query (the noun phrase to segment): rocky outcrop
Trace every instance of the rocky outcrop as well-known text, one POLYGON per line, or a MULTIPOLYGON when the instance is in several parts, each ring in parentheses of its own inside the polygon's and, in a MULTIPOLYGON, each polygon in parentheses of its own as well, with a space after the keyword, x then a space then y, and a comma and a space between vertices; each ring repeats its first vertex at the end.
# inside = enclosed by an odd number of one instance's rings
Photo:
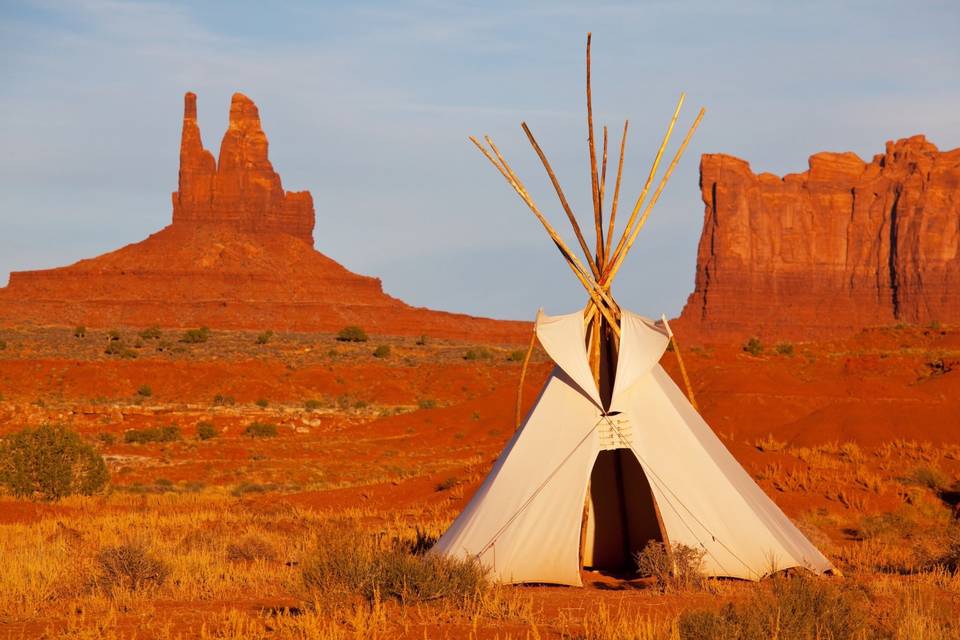
POLYGON ((681 315, 682 324, 705 331, 791 335, 831 334, 870 324, 960 322, 960 149, 942 153, 921 135, 886 144, 886 150, 867 163, 852 153, 819 153, 809 158, 809 171, 780 177, 767 173, 755 175, 746 161, 722 154, 705 154, 701 160, 701 192, 706 207, 704 226, 699 246, 695 288, 681 315))
POLYGON ((0 326, 11 324, 192 327, 333 332, 353 323, 375 334, 410 335, 498 342, 525 342, 530 330, 528 323, 498 321, 412 307, 384 293, 379 279, 355 274, 313 248, 314 209, 310 192, 286 193, 267 156, 268 141, 261 127, 256 105, 242 93, 233 95, 228 130, 224 136, 218 162, 203 146, 196 118, 196 95, 186 94, 180 158, 179 189, 173 195, 173 223, 145 240, 63 268, 11 273, 8 287, 0 289, 0 326))
POLYGON ((174 226, 212 223, 227 224, 241 231, 254 232, 282 232, 304 240, 313 245, 314 210, 310 192, 285 192, 279 176, 273 169, 268 157, 268 140, 262 129, 257 106, 242 93, 233 94, 228 128, 222 140, 218 162, 204 147, 196 118, 196 96, 192 93, 186 93, 180 155, 179 190, 173 193, 173 222, 174 226))

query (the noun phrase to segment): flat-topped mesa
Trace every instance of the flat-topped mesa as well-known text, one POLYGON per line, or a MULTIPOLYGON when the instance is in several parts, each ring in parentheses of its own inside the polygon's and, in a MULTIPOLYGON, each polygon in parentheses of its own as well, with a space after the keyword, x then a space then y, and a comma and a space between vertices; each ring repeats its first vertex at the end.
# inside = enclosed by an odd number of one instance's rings
POLYGON ((229 126, 222 140, 218 162, 203 146, 196 118, 196 95, 189 92, 185 96, 185 102, 180 157, 179 189, 172 194, 174 226, 205 224, 225 224, 245 232, 282 232, 301 239, 313 245, 313 230, 315 219, 312 197, 309 192, 285 192, 279 176, 274 170, 268 158, 268 140, 261 127, 258 109, 251 99, 240 93, 233 94, 231 104, 229 126))
POLYGON ((704 227, 699 246, 695 289, 682 313, 682 320, 709 332, 768 333, 807 335, 833 333, 871 325, 960 321, 960 149, 941 152, 921 135, 886 144, 886 150, 867 163, 852 153, 819 153, 810 157, 808 171, 779 177, 766 173, 755 175, 745 161, 722 154, 705 154, 701 160, 701 188, 705 209, 704 227))

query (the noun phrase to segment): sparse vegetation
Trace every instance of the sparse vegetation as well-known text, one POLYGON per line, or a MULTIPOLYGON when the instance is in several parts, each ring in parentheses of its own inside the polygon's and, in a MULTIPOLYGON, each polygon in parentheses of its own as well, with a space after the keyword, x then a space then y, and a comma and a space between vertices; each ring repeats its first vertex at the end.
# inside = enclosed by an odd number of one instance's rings
POLYGON ((47 425, 34 429, 24 429, 0 439, 0 486, 16 497, 53 501, 75 494, 91 495, 103 489, 109 480, 109 474, 102 456, 91 446, 82 442, 78 434, 65 428, 47 425))
POLYGON ((136 395, 142 398, 147 398, 153 396, 152 388, 148 385, 142 385, 136 390, 136 395))
POLYGON ((101 550, 97 556, 97 562, 100 572, 97 583, 100 587, 109 592, 119 589, 134 592, 162 585, 170 573, 169 565, 151 552, 142 542, 128 542, 117 546, 110 546, 101 550))
POLYGON ((764 349, 760 339, 756 337, 751 337, 742 347, 743 351, 753 356, 757 356, 763 353, 764 349))
POLYGON ((780 342, 775 346, 775 350, 777 354, 787 356, 794 356, 794 347, 792 343, 788 342, 780 342))
POLYGON ((274 437, 278 436, 278 429, 276 425, 270 423, 254 422, 246 427, 244 431, 245 435, 252 438, 261 438, 274 437))
POLYGON ((484 570, 474 559, 460 560, 437 555, 417 556, 399 547, 381 548, 378 542, 358 533, 346 534, 340 533, 329 536, 328 543, 313 550, 304 563, 302 574, 307 587, 318 592, 343 596, 359 595, 371 603, 383 599, 394 599, 406 604, 444 599, 461 602, 484 593, 491 587, 484 570))
POLYGON ((492 352, 487 348, 483 347, 468 349, 463 356, 464 360, 472 361, 475 360, 482 360, 491 359, 493 356, 492 352))
POLYGON ((422 335, 417 338, 417 339, 415 343, 417 346, 424 346, 428 344, 428 338, 426 335, 422 335))
POLYGON ((188 344, 196 344, 208 342, 210 335, 210 330, 206 327, 202 327, 200 328, 187 330, 180 338, 180 342, 188 344))
POLYGON ((258 335, 255 341, 257 345, 266 345, 272 340, 273 336, 273 331, 269 330, 258 335))
POLYGON ((437 404, 435 399, 429 398, 422 398, 418 401, 418 405, 420 409, 432 409, 436 408, 437 404))
POLYGON ((159 327, 154 325, 150 327, 139 332, 139 337, 144 340, 158 340, 162 337, 162 333, 159 327))
POLYGON ((309 412, 311 412, 320 409, 323 405, 322 401, 315 399, 309 399, 304 402, 304 409, 309 412))
POLYGON ((391 353, 391 349, 389 345, 380 345, 372 352, 374 357, 383 359, 389 357, 391 353))
POLYGON ((507 360, 511 362, 521 362, 525 359, 526 353, 524 350, 515 350, 508 353, 507 360))
POLYGON ((7 348, 7 344, 5 340, 1 339, 0 340, 0 351, 4 350, 7 348))
POLYGON ((232 406, 237 402, 233 396, 221 394, 216 394, 213 399, 213 404, 216 406, 232 406))
POLYGON ((85 338, 87 334, 86 327, 82 326, 78 326, 74 329, 73 336, 76 338, 85 338))
POLYGON ((269 401, 264 398, 260 398, 255 401, 256 406, 260 407, 261 408, 267 408, 269 405, 269 401))
POLYGON ((142 444, 158 442, 173 442, 181 439, 180 427, 173 425, 155 427, 140 429, 133 429, 127 430, 124 434, 124 443, 142 444))
POLYGON ((650 541, 634 558, 640 575, 653 578, 657 588, 662 591, 683 591, 703 589, 706 585, 706 578, 703 568, 704 550, 692 548, 682 544, 675 544, 670 547, 661 542, 650 541))
POLYGON ((366 333, 360 326, 353 325, 342 328, 337 335, 337 341, 348 342, 368 342, 368 337, 366 333))
POLYGON ((203 421, 196 424, 196 435, 199 440, 207 440, 217 437, 217 432, 212 422, 203 421))

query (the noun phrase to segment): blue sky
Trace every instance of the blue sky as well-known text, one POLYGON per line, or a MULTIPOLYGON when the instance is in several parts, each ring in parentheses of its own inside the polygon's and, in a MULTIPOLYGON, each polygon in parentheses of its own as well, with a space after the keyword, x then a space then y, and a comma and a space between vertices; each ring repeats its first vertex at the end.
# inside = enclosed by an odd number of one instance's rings
POLYGON ((258 103, 274 163, 288 190, 311 190, 317 207, 316 247, 354 271, 382 277, 386 291, 416 305, 508 318, 531 318, 539 305, 556 314, 580 306, 585 297, 540 226, 465 136, 488 133, 496 140, 547 214, 566 232, 555 197, 518 124, 526 119, 547 152, 572 203, 586 223, 590 214, 583 93, 585 32, 593 31, 595 119, 618 131, 627 116, 632 121, 622 198, 636 196, 680 90, 688 94, 682 129, 703 105, 708 113, 619 277, 616 292, 623 305, 650 315, 677 314, 691 289, 703 211, 697 182, 699 154, 720 151, 748 159, 755 170, 785 173, 805 170, 810 153, 851 150, 869 160, 888 140, 923 132, 942 149, 960 147, 960 6, 955 2, 583 2, 398 3, 126 2, 111 0, 3 2, 0 11, 0 285, 9 271, 59 266, 140 240, 170 222, 170 193, 176 189, 182 94, 196 91, 204 145, 216 153, 226 124, 230 93, 241 90, 258 103))

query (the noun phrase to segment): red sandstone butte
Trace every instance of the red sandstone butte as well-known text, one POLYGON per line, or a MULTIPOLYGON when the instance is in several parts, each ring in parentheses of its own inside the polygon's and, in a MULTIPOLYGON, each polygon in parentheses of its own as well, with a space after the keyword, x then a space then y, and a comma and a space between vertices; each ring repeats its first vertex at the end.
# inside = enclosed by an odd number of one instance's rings
POLYGON ((681 326, 704 333, 803 337, 844 333, 860 327, 899 323, 960 322, 960 149, 942 152, 920 135, 886 144, 886 150, 867 164, 853 153, 818 153, 809 158, 809 171, 780 178, 770 173, 754 174, 746 161, 723 154, 703 154, 700 169, 705 221, 699 245, 695 287, 681 315, 681 326))
POLYGON ((101 256, 56 269, 11 273, 8 287, 0 289, 0 324, 80 325, 99 327, 160 325, 166 327, 208 326, 212 328, 333 332, 354 323, 375 334, 412 335, 499 342, 525 342, 529 336, 529 323, 491 320, 412 307, 384 293, 379 279, 355 274, 313 248, 314 210, 310 192, 286 192, 268 158, 268 140, 262 129, 256 104, 240 93, 233 95, 228 129, 223 138, 218 160, 203 146, 196 118, 196 95, 186 93, 178 190, 173 193, 173 219, 170 225, 142 241, 101 256))

